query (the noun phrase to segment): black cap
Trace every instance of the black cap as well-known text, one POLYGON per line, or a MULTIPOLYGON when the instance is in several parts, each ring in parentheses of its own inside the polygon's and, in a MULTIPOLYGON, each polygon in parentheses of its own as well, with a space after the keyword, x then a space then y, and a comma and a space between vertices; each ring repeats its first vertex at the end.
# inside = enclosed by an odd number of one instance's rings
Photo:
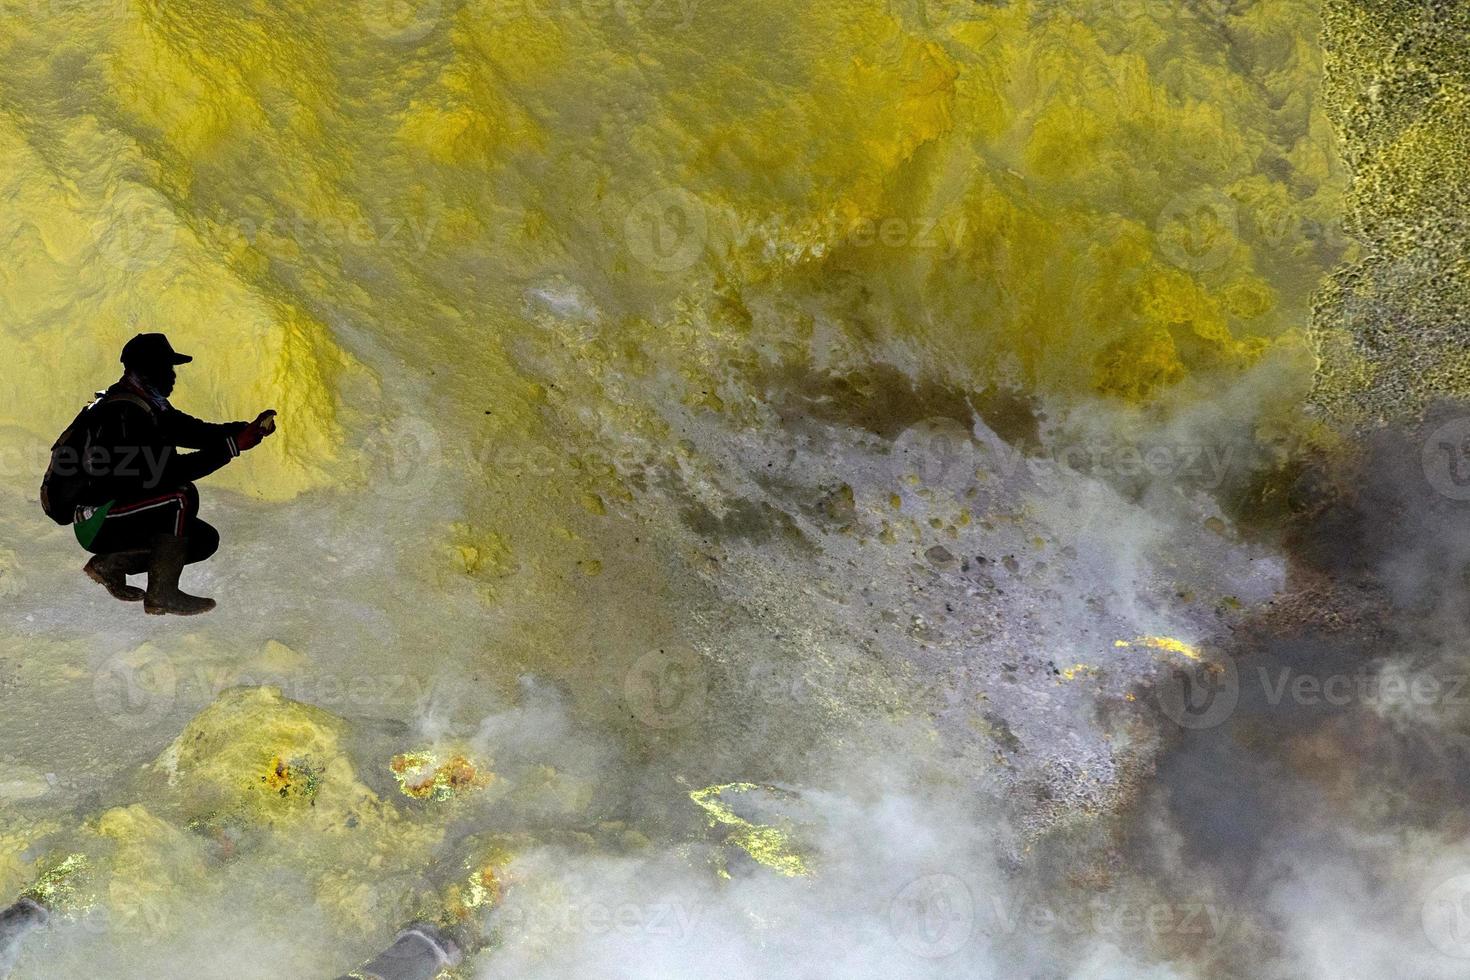
POLYGON ((162 332, 136 335, 123 347, 120 361, 129 368, 184 364, 192 361, 192 357, 175 352, 166 336, 162 332))

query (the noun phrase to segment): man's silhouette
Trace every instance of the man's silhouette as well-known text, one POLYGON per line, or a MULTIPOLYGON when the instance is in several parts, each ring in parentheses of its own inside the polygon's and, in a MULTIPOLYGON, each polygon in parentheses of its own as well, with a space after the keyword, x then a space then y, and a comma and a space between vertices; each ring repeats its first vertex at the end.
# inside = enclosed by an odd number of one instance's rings
POLYGON ((172 407, 167 400, 176 383, 175 367, 193 359, 175 352, 164 334, 139 334, 126 344, 120 356, 126 372, 81 418, 87 428, 82 468, 87 482, 74 516, 77 539, 96 556, 84 567, 87 574, 123 601, 143 601, 148 614, 196 615, 214 609, 215 601, 182 593, 178 587, 183 566, 209 558, 219 547, 219 535, 213 527, 198 518, 199 496, 193 482, 218 470, 274 432, 274 411, 263 412, 253 422, 205 423, 172 407), (127 574, 148 574, 147 592, 127 585, 127 574), (181 455, 180 447, 199 451, 181 455))

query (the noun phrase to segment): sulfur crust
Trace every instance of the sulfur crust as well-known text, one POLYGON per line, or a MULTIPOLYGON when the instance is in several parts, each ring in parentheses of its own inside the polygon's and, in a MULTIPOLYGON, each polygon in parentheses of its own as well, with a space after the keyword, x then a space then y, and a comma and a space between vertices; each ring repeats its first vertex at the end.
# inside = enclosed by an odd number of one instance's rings
MULTIPOLYGON (((1396 368, 1368 352, 1352 328, 1321 312, 1309 337, 1313 291, 1351 246, 1319 231, 1337 226, 1347 176, 1335 142, 1351 107, 1341 91, 1333 119, 1313 95, 1323 82, 1319 5, 1301 0, 1247 5, 1220 23, 1163 5, 1119 0, 1108 17, 1085 17, 1089 3, 700 4, 682 25, 609 20, 563 4, 549 17, 486 2, 464 3, 416 41, 379 37, 356 4, 297 0, 122 0, 106 5, 32 4, 7 17, 0 48, 7 84, 0 143, 0 446, 8 461, 45 446, 93 386, 110 381, 119 344, 139 328, 158 327, 201 358, 185 370, 179 405, 203 417, 235 418, 269 405, 282 410, 282 434, 215 480, 277 502, 317 489, 362 489, 363 443, 403 417, 431 425, 444 449, 445 495, 469 486, 463 513, 397 536, 406 572, 445 588, 467 577, 537 672, 622 675, 587 658, 584 620, 635 643, 670 635, 677 562, 597 535, 638 494, 641 457, 614 459, 606 447, 656 450, 696 484, 700 462, 670 417, 684 411, 740 429, 761 424, 768 385, 788 371, 863 376, 878 364, 975 392, 1001 383, 1053 399, 1100 397, 1136 407, 1212 395, 1263 364, 1280 371, 1271 407, 1288 428, 1321 360, 1319 390, 1341 405, 1396 368), (630 213, 671 189, 704 225, 688 265, 665 272, 642 260, 630 213), (73 78, 79 112, 54 97, 57 77, 73 78)), ((337 922, 362 936, 382 927, 379 883, 421 869, 444 830, 404 818, 369 789, 344 752, 342 721, 269 691, 241 690, 207 708, 158 762, 156 793, 105 811, 86 833, 128 876, 109 897, 130 910, 163 903, 172 859, 238 824, 267 830, 282 862, 298 862, 337 922)), ((1422 184, 1452 135, 1434 121, 1373 128, 1353 150, 1363 199, 1402 171, 1422 184)), ((750 824, 719 798, 734 783, 694 794, 716 831, 783 876, 809 871, 781 829, 750 824)), ((1342 39, 1343 70, 1383 56, 1382 27, 1329 7, 1329 37, 1342 39)), ((0 482, 30 494, 40 470, 6 465, 0 482)), ((593 795, 547 782, 570 810, 587 810, 593 795)), ((1167 655, 1196 656, 1191 647, 1147 638, 1134 642, 1167 655)), ((1426 371, 1423 385, 1459 383, 1426 371)))
MULTIPOLYGON (((82 23, 64 8, 24 15, 7 47, 22 98, 46 83, 21 55, 59 37, 93 68, 105 115, 10 117, 0 128, 15 206, 4 217, 7 265, 25 271, 0 281, 7 363, 32 365, 0 390, 0 418, 41 438, 79 397, 46 378, 103 378, 117 342, 144 321, 214 353, 187 388, 189 408, 233 418, 267 399, 291 414, 280 445, 231 483, 277 499, 347 479, 329 465, 342 442, 340 393, 354 362, 320 312, 367 316, 392 345, 407 331, 438 342, 526 328, 475 313, 486 287, 472 279, 434 284, 391 275, 366 294, 335 262, 350 252, 343 230, 317 252, 300 230, 344 229, 391 214, 435 223, 427 250, 378 250, 399 272, 474 247, 507 279, 559 266, 590 281, 611 275, 625 304, 648 310, 676 281, 629 260, 620 218, 650 192, 676 185, 709 211, 709 239, 688 284, 698 291, 714 271, 747 291, 775 283, 800 304, 841 312, 854 336, 912 345, 929 368, 983 383, 1004 367, 1033 388, 1153 399, 1192 374, 1242 370, 1279 348, 1302 347, 1309 290, 1327 265, 1325 252, 1293 230, 1334 216, 1343 179, 1321 108, 1297 96, 1320 80, 1312 3, 1253 5, 1231 21, 1232 47, 1263 70, 1238 75, 1211 48, 1213 25, 1202 19, 1178 23, 1175 38, 1145 29, 1156 11, 1121 3, 1120 25, 1084 23, 1057 6, 1028 3, 979 8, 854 4, 764 13, 781 24, 779 49, 729 43, 732 12, 701 8, 677 36, 644 22, 645 42, 628 48, 601 21, 468 4, 446 19, 442 47, 382 46, 350 5, 199 2, 184 7, 124 0, 104 25, 82 23), (1204 188, 1238 213, 1208 269, 1178 264, 1173 203, 1204 188), (598 116, 584 78, 638 79, 639 112, 601 111, 620 131, 613 141, 562 118, 569 103, 598 116), (861 244, 890 218, 944 241, 936 248, 861 244), (843 297, 852 276, 868 282, 865 309, 843 297), (40 390, 44 409, 23 419, 20 407, 40 390), (363 70, 339 75, 320 68, 350 61, 363 70), (587 201, 565 192, 578 183, 593 190, 587 201), (128 261, 97 262, 98 247, 128 261), (374 73, 391 56, 397 72, 374 73)), ((487 379, 503 369, 490 349, 473 356, 487 379)), ((657 355, 700 371, 685 351, 657 355)))
POLYGON ((1352 168, 1352 185, 1346 200, 1346 225, 1363 244, 1362 255, 1339 271, 1321 294, 1315 313, 1314 340, 1322 365, 1312 399, 1332 420, 1350 427, 1374 426, 1412 416, 1436 398, 1470 396, 1470 364, 1464 356, 1462 314, 1467 298, 1467 267, 1462 257, 1467 236, 1463 182, 1458 164, 1469 147, 1466 124, 1470 114, 1470 79, 1465 70, 1470 21, 1463 7, 1434 11, 1394 0, 1364 4, 1332 3, 1325 8, 1324 44, 1329 56, 1324 102, 1352 168))

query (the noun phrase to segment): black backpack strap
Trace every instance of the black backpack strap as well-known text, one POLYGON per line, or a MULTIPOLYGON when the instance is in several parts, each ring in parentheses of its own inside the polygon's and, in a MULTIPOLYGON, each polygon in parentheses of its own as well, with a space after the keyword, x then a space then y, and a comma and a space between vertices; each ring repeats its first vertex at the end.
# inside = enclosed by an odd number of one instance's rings
POLYGON ((104 393, 103 397, 96 403, 100 405, 105 402, 122 401, 131 403, 145 410, 150 416, 155 414, 156 410, 154 405, 145 398, 135 393, 126 391, 119 391, 110 393, 104 393))

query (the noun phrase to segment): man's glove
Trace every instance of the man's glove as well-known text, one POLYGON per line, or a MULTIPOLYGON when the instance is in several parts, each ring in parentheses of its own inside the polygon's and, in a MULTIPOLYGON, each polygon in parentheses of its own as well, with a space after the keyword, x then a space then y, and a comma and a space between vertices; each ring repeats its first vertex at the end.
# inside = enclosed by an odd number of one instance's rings
POLYGON ((267 436, 275 431, 275 410, 268 410, 263 412, 252 422, 245 426, 235 438, 237 448, 242 453, 256 446, 267 436))

